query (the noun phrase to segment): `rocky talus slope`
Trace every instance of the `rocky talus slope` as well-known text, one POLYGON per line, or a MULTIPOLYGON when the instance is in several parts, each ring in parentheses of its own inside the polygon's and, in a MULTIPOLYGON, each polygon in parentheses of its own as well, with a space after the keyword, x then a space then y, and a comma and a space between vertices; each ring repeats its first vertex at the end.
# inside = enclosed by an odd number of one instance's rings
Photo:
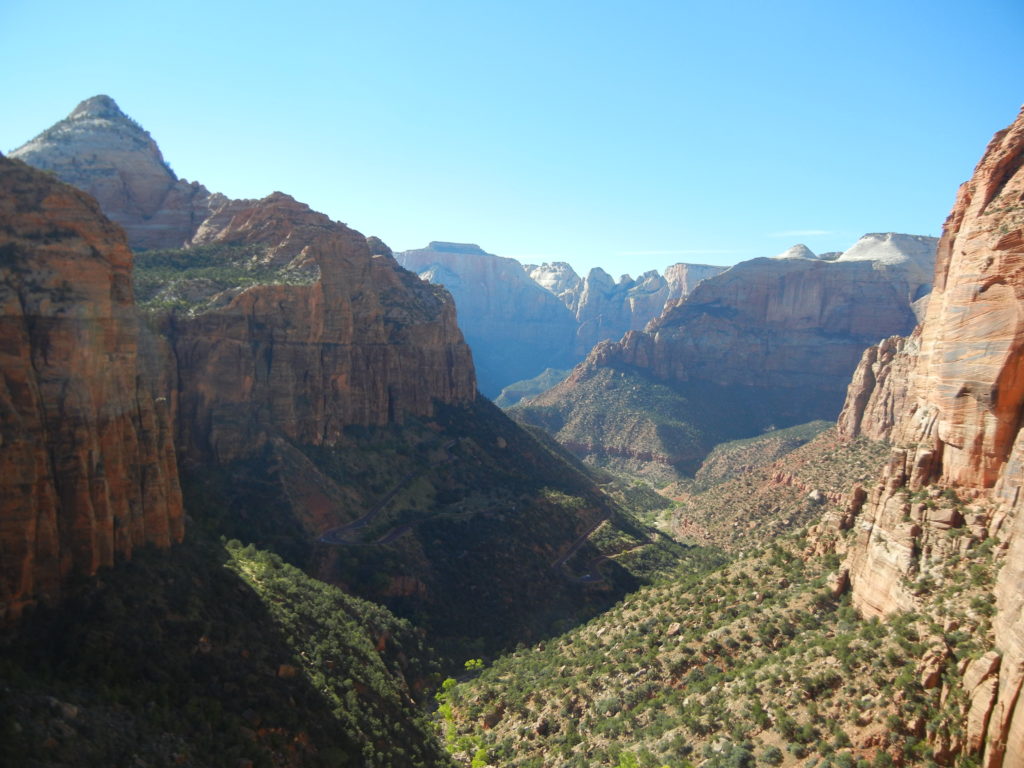
POLYGON ((182 538, 184 516, 173 447, 172 403, 154 391, 140 346, 145 344, 134 306, 131 280, 132 256, 121 229, 104 218, 95 202, 83 193, 21 163, 0 157, 0 516, 0 619, 16 618, 26 605, 59 599, 68 580, 93 573, 147 543, 165 547, 182 538))
POLYGON ((563 443, 590 461, 664 480, 674 473, 692 473, 717 442, 755 435, 766 428, 791 426, 815 418, 833 419, 840 409, 849 379, 864 349, 896 331, 909 332, 915 325, 914 305, 929 288, 923 265, 931 258, 934 239, 905 235, 867 235, 837 259, 819 259, 805 249, 776 258, 753 259, 702 281, 684 301, 669 308, 643 332, 631 331, 618 342, 600 342, 565 381, 516 410, 517 418, 546 427, 563 443))
POLYGON ((458 308, 459 322, 474 355, 481 392, 493 399, 508 384, 534 377, 547 368, 567 369, 580 359, 574 349, 575 320, 567 308, 553 295, 530 279, 517 261, 487 253, 475 245, 433 242, 426 248, 396 253, 398 263, 432 283, 443 285, 454 297, 458 308))
POLYGON ((961 187, 939 247, 934 288, 924 322, 908 339, 888 339, 866 352, 853 380, 839 424, 842 434, 888 439, 895 448, 879 483, 867 490, 866 500, 822 530, 852 529, 852 539, 839 543, 856 607, 868 617, 915 609, 928 600, 929 590, 948 581, 950 565, 983 542, 995 542, 1002 568, 989 596, 995 604, 988 633, 980 632, 992 645, 991 653, 959 667, 955 684, 968 693, 966 738, 952 749, 979 753, 985 768, 1024 765, 1024 708, 1018 701, 1024 674, 1024 515, 1020 514, 1024 439, 1020 431, 1024 391, 1024 321, 1020 312, 1024 295, 1024 111, 1012 126, 995 136, 970 180, 961 187))
POLYGON ((225 203, 224 195, 212 195, 200 184, 179 179, 165 162, 157 145, 146 131, 122 112, 112 98, 102 95, 83 101, 64 119, 10 153, 10 157, 20 159, 35 167, 56 173, 58 177, 95 197, 105 214, 125 229, 132 249, 180 247, 191 239, 212 208, 225 203))

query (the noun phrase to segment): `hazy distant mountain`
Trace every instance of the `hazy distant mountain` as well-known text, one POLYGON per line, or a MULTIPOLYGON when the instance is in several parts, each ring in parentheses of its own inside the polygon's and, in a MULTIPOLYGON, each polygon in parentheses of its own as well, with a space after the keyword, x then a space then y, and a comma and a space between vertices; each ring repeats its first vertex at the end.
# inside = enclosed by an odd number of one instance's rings
POLYGON ((476 245, 432 241, 427 248, 396 253, 395 257, 401 265, 419 274, 430 282, 444 285, 455 299, 459 324, 473 352, 480 391, 491 398, 496 397, 504 386, 536 375, 547 368, 570 368, 583 357, 574 352, 576 322, 571 313, 554 295, 531 280, 518 261, 489 254, 476 245))
POLYGON ((914 304, 930 289, 929 261, 933 261, 937 239, 891 233, 866 235, 835 260, 821 260, 804 247, 791 249, 781 257, 748 260, 700 283, 684 301, 669 308, 643 332, 631 331, 620 341, 599 343, 567 380, 517 410, 522 419, 549 428, 562 443, 595 462, 658 474, 692 471, 710 448, 719 441, 756 434, 764 428, 837 417, 850 377, 864 349, 887 335, 910 332, 916 321, 914 304))
POLYGON ((652 320, 660 315, 668 303, 677 301, 689 294, 701 280, 724 271, 727 267, 679 263, 667 268, 663 277, 655 269, 644 273, 635 280, 628 275, 622 275, 617 283, 604 269, 594 268, 582 279, 565 261, 523 266, 533 280, 559 297, 575 316, 579 325, 574 350, 582 359, 598 341, 621 338, 628 330, 641 330, 652 320))

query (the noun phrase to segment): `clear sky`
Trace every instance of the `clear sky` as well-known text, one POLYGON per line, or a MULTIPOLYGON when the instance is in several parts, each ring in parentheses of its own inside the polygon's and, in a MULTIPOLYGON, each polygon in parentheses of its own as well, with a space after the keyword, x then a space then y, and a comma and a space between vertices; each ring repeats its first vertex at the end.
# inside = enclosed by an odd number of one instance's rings
POLYGON ((529 261, 568 260, 579 272, 599 265, 617 277, 682 261, 727 264, 804 243, 817 252, 846 249, 864 232, 894 231, 938 235, 959 183, 967 178, 993 133, 1011 123, 1024 99, 1024 4, 1021 0, 745 2, 462 1, 276 2, 177 1, 169 3, 2 0, 0 4, 0 69, 3 87, 0 151, 11 150, 69 113, 80 100, 104 92, 153 134, 176 173, 233 197, 259 197, 280 189, 400 251, 438 240, 478 243, 488 251, 529 261))

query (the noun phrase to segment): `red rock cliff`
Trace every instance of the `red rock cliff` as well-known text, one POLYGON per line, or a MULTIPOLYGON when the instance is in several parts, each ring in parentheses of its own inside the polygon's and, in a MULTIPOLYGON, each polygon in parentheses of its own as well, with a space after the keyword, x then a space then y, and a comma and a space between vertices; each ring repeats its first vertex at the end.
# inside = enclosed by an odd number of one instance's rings
POLYGON ((132 256, 121 229, 104 218, 95 202, 84 194, 22 164, 0 157, 0 554, 0 618, 16 618, 27 604, 57 599, 69 577, 92 573, 146 543, 167 546, 183 536, 183 517, 168 402, 149 391, 138 355, 139 331, 131 284, 132 256))
POLYGON ((344 426, 400 422, 406 414, 430 415, 435 401, 469 402, 477 395, 472 357, 457 326, 454 304, 449 294, 399 267, 386 247, 278 192, 262 200, 243 204, 236 200, 225 215, 214 214, 197 236, 203 243, 263 244, 277 263, 316 265, 321 278, 310 285, 263 285, 244 290, 220 308, 176 321, 171 333, 178 361, 180 412, 179 445, 189 455, 227 461, 247 454, 275 435, 301 443, 318 445, 338 442, 344 426))
POLYGON ((1024 461, 1024 437, 1020 431, 1024 394, 1024 110, 1012 126, 994 136, 972 178, 961 187, 939 246, 933 292, 924 321, 908 339, 889 339, 866 352, 855 375, 840 420, 840 431, 849 437, 859 434, 891 440, 895 446, 892 460, 855 519, 856 535, 846 555, 854 602, 864 614, 879 615, 917 605, 909 582, 919 574, 938 573, 944 560, 956 554, 957 547, 939 533, 960 526, 970 534, 962 542, 996 536, 1006 554, 994 588, 997 611, 993 619, 995 653, 966 668, 963 683, 971 704, 967 719, 967 750, 981 752, 985 768, 1024 766, 1024 707, 1018 702, 1024 675, 1024 517, 1020 512, 1024 461), (910 493, 928 488, 950 488, 975 502, 964 509, 930 509, 911 502, 910 493))

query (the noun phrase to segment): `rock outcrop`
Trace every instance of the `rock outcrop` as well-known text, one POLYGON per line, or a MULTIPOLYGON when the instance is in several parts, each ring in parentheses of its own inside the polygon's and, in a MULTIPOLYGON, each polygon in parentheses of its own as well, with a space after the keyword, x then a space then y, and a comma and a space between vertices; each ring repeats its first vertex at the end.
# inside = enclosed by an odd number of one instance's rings
POLYGON ((487 253, 475 245, 432 242, 427 248, 397 253, 396 258, 400 264, 433 283, 443 285, 453 296, 458 308, 459 324, 473 353, 481 393, 494 398, 509 384, 534 377, 547 368, 566 369, 580 360, 574 351, 576 323, 571 313, 554 295, 531 280, 517 261, 487 253))
POLYGON ((110 223, 87 195, 21 163, 0 157, 0 553, 0 618, 15 619, 28 604, 59 599, 70 578, 91 574, 147 543, 165 547, 183 537, 183 511, 172 441, 171 402, 149 386, 155 375, 146 369, 139 345, 144 344, 131 292, 132 255, 120 228, 110 223))
POLYGON ((280 436, 302 445, 330 445, 339 441, 345 426, 399 424, 406 415, 431 415, 435 402, 470 403, 477 397, 473 360, 456 323, 455 307, 449 294, 399 267, 386 248, 286 195, 278 193, 243 206, 237 201, 216 228, 208 219, 196 239, 206 244, 265 246, 267 260, 283 264, 315 266, 319 279, 307 285, 258 285, 237 293, 226 304, 191 317, 174 318, 169 331, 176 352, 180 390, 180 450, 225 462, 254 452, 271 437, 280 436))
POLYGON ((623 274, 617 282, 603 269, 593 268, 585 278, 580 278, 569 264, 562 262, 523 266, 533 280, 557 296, 575 316, 578 323, 574 351, 580 360, 600 341, 617 340, 630 330, 640 330, 663 312, 667 305, 676 303, 687 296, 700 281, 723 272, 727 267, 678 263, 667 268, 664 276, 653 270, 644 273, 635 279, 623 274))
POLYGON ((801 389, 810 392, 843 393, 864 348, 895 332, 909 332, 915 320, 911 305, 929 285, 921 276, 917 258, 870 258, 875 243, 890 246, 907 242, 915 246, 935 240, 903 235, 867 235, 836 261, 823 261, 813 258, 753 259, 699 284, 685 302, 666 311, 644 334, 629 334, 620 342, 594 351, 594 362, 615 360, 652 370, 659 379, 682 381, 697 379, 723 384, 801 389))
POLYGON ((996 536, 1006 554, 994 588, 996 610, 992 621, 996 660, 981 670, 980 659, 961 672, 970 704, 967 719, 967 750, 980 751, 985 768, 1024 765, 1024 706, 1018 704, 1024 669, 1024 515, 1020 514, 1024 439, 1020 431, 1024 392, 1024 162, 1024 110, 1011 127, 995 135, 971 179, 961 187, 939 245, 934 286, 924 321, 908 339, 888 339, 866 352, 854 377, 839 425, 845 436, 866 435, 894 442, 893 458, 853 523, 857 534, 846 555, 854 602, 864 614, 879 615, 918 604, 913 581, 934 572, 958 550, 939 534, 950 528, 962 529, 959 548, 996 536), (959 501, 943 505, 927 503, 945 497, 959 501))
POLYGON ((179 179, 164 160, 158 147, 149 134, 122 112, 110 96, 100 95, 83 101, 64 119, 10 153, 10 157, 20 159, 35 167, 53 172, 62 180, 87 192, 96 198, 105 214, 125 229, 131 249, 180 247, 190 240, 212 208, 226 201, 221 195, 212 195, 200 184, 179 179))
POLYGON ((763 429, 835 417, 864 349, 890 334, 910 331, 916 322, 913 305, 928 288, 920 263, 935 239, 887 233, 866 236, 837 259, 821 260, 804 249, 781 258, 762 258, 744 262, 700 282, 683 302, 670 306, 642 332, 630 331, 618 342, 600 342, 565 381, 522 408, 524 419, 556 429, 562 442, 592 458, 608 453, 643 462, 645 456, 683 472, 693 470, 715 442, 754 435, 763 429), (621 438, 629 431, 655 437, 655 444, 624 446, 621 438), (617 413, 614 422, 590 412, 598 406, 617 413), (657 410, 673 401, 672 411, 657 410))

